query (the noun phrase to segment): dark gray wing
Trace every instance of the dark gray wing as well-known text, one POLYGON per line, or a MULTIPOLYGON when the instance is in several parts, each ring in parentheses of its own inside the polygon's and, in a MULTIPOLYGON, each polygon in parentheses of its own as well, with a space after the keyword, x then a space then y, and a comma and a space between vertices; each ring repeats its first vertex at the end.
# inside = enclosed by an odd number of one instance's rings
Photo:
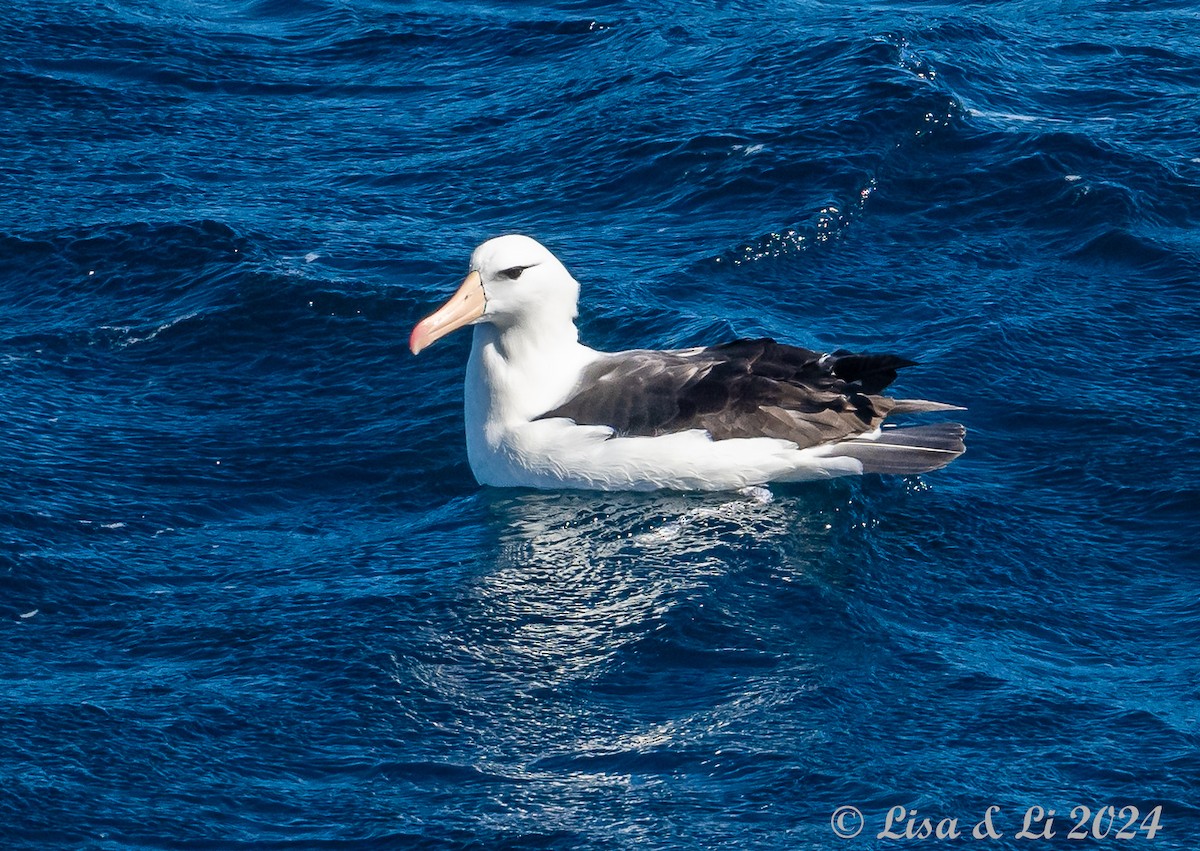
MULTIPOLYGON (((582 425, 608 425, 620 436, 652 436, 697 428, 707 430, 715 440, 766 436, 790 440, 804 448, 847 438, 875 429, 897 406, 897 400, 879 394, 895 379, 898 370, 914 362, 892 355, 861 355, 842 351, 825 354, 764 339, 744 339, 713 347, 681 351, 631 351, 604 356, 585 370, 572 396, 540 418, 567 417, 582 425)), ((904 411, 939 410, 950 406, 906 400, 898 405, 904 411)))

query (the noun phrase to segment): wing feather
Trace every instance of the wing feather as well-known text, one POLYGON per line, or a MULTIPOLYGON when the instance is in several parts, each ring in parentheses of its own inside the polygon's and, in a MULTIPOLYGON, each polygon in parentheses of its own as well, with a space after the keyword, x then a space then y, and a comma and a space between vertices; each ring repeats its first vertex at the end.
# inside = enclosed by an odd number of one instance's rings
POLYGON ((801 447, 817 446, 874 431, 899 402, 881 393, 911 361, 892 355, 856 354, 843 351, 826 354, 765 339, 741 339, 715 347, 677 351, 636 350, 603 356, 586 369, 571 396, 541 418, 566 417, 581 425, 607 425, 619 436, 654 436, 697 428, 707 430, 714 440, 766 436, 789 440, 801 447))

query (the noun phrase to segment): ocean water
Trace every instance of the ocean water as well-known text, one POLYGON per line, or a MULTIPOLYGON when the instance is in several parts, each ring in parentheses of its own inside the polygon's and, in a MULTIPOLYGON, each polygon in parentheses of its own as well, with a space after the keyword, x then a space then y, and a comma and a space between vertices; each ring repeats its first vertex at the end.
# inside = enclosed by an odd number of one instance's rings
POLYGON ((0 16, 0 464, 0 847, 17 849, 548 848, 1196 847, 1200 839, 1200 439, 1194 407, 1200 364, 1200 18, 1195 2, 466 2, 351 0, 27 0, 0 16), (771 488, 770 496, 524 492, 480 489, 465 462, 461 406, 466 333, 411 358, 407 332, 452 290, 478 241, 517 230, 550 245, 582 283, 581 334, 597 348, 673 347, 761 335, 816 348, 894 352, 918 360, 897 390, 967 406, 968 454, 940 473, 771 488), (958 840, 891 839, 940 827, 958 840))

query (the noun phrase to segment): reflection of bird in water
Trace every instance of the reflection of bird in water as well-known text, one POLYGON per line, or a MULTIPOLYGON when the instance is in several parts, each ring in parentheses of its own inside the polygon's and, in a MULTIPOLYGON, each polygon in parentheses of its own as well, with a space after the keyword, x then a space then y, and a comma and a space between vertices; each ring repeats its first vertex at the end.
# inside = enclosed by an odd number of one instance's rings
MULTIPOLYGON (((854 535, 870 517, 857 482, 818 488, 780 488, 773 497, 760 489, 737 495, 482 491, 463 502, 493 538, 475 543, 470 556, 430 583, 438 616, 425 619, 415 632, 421 648, 397 659, 396 680, 431 700, 448 721, 441 730, 451 751, 467 736, 473 765, 484 751, 489 770, 514 771, 522 777, 569 772, 575 782, 619 782, 632 764, 703 745, 712 759, 718 744, 737 749, 721 730, 767 723, 801 691, 815 686, 826 622, 845 616, 838 597, 829 598, 828 587, 840 583, 846 553, 870 544, 870 535, 854 535), (506 760, 514 739, 541 742, 543 757, 514 767, 506 760)), ((912 487, 912 481, 880 479, 875 487, 912 487)))
POLYGON ((674 351, 599 352, 580 344, 575 323, 579 285, 554 255, 529 237, 505 236, 485 242, 472 255, 470 273, 446 305, 414 327, 409 346, 415 354, 460 326, 476 325, 467 370, 465 404, 468 458, 477 480, 486 485, 609 490, 728 490, 775 481, 802 481, 865 473, 914 474, 941 468, 963 452, 963 426, 949 422, 898 428, 884 422, 890 415, 959 410, 943 403, 887 397, 881 393, 911 361, 891 355, 824 354, 767 340, 740 340, 716 346, 674 351))
POLYGON ((797 579, 797 565, 816 565, 833 537, 828 527, 830 517, 843 507, 826 492, 772 498, 763 488, 742 495, 699 498, 685 495, 505 493, 488 500, 499 536, 495 567, 471 576, 460 588, 460 614, 469 618, 472 651, 512 670, 539 674, 543 683, 574 678, 605 663, 658 631, 675 617, 674 612, 710 595, 714 587, 735 580, 740 567, 730 563, 731 552, 745 565, 768 566, 787 583, 797 579))

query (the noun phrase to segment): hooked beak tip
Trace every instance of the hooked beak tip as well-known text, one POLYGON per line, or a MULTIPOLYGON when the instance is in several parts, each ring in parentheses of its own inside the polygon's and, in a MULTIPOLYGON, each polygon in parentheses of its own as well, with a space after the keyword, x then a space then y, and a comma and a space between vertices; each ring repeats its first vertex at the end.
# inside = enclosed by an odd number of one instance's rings
POLYGON ((486 304, 486 298, 479 273, 473 271, 466 278, 455 294, 437 311, 419 322, 414 328, 410 336, 409 345, 410 351, 415 355, 442 337, 459 328, 472 323, 484 315, 486 304))

